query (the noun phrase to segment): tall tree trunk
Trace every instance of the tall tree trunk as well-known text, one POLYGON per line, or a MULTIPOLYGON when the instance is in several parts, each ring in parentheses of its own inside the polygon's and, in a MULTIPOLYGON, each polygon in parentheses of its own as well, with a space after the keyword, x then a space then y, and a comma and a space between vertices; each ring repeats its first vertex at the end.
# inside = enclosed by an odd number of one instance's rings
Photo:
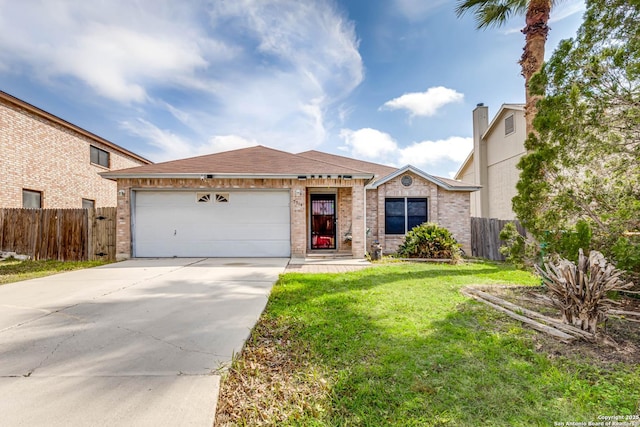
POLYGON ((525 37, 525 45, 523 54, 519 62, 522 68, 522 74, 525 79, 525 98, 526 102, 525 107, 526 131, 527 135, 534 131, 533 124, 533 120, 537 111, 536 105, 541 96, 531 94, 529 88, 529 82, 532 76, 541 69, 544 61, 545 45, 549 29, 548 24, 551 7, 551 0, 529 0, 528 9, 526 15, 526 26, 521 30, 525 37))

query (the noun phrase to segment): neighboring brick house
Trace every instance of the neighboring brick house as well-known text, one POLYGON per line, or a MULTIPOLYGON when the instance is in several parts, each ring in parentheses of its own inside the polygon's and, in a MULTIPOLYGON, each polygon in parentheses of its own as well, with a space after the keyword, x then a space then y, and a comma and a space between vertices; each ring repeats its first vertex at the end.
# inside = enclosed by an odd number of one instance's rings
POLYGON ((524 104, 503 104, 493 120, 489 123, 488 116, 488 107, 480 104, 473 110, 473 128, 474 148, 456 174, 454 178, 481 186, 480 190, 471 195, 471 216, 507 220, 515 219, 515 214, 512 210, 511 200, 517 194, 516 184, 519 179, 519 171, 516 166, 520 159, 526 152, 524 145, 526 134, 524 112, 524 104))
POLYGON ((477 186, 429 175, 409 165, 400 169, 315 151, 293 154, 259 146, 103 173, 103 177, 118 181, 117 258, 144 257, 252 257, 302 257, 310 253, 345 253, 361 259, 377 239, 386 253, 395 251, 407 230, 425 221, 432 221, 448 228, 469 253, 470 249, 470 193, 479 190, 477 186))
POLYGON ((101 177, 99 173, 111 170, 132 167, 151 163, 150 161, 121 147, 8 94, 0 90, 0 197, 0 208, 69 208, 117 206, 116 183, 101 177))

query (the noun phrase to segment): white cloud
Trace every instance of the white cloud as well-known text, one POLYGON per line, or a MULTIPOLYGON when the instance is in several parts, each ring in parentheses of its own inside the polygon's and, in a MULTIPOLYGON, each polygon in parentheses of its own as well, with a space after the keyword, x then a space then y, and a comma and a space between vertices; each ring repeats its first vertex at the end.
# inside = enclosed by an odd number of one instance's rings
POLYGON ((262 65, 268 68, 272 63, 282 61, 294 68, 296 74, 310 85, 322 88, 334 96, 345 95, 363 80, 363 69, 354 25, 338 12, 330 1, 325 0, 297 2, 286 0, 238 0, 231 2, 216 2, 212 18, 217 21, 221 19, 237 19, 241 24, 241 34, 255 37, 258 49, 265 57, 266 61, 262 65))
POLYGON ((90 4, 67 0, 55 1, 40 0, 27 2, 11 2, 3 5, 3 16, 0 20, 0 58, 15 65, 31 67, 42 80, 72 77, 84 83, 103 97, 123 102, 143 102, 147 99, 149 87, 159 84, 168 85, 189 86, 195 72, 207 66, 212 58, 231 58, 234 50, 219 42, 205 40, 203 32, 191 27, 189 11, 170 2, 148 3, 132 3, 124 0, 90 4))
POLYGON ((226 151, 254 146, 258 145, 256 141, 252 139, 247 139, 237 135, 219 135, 211 138, 208 145, 202 149, 200 154, 205 154, 226 151))
POLYGON ((142 119, 136 119, 138 120, 120 122, 120 126, 128 132, 145 140, 159 152, 146 154, 147 157, 157 162, 189 157, 195 155, 197 150, 189 140, 182 137, 167 129, 161 129, 149 121, 142 119))
POLYGON ((407 165, 412 165, 428 173, 437 166, 456 167, 464 161, 473 147, 473 139, 453 136, 443 140, 415 142, 408 146, 402 147, 388 134, 375 129, 364 128, 357 130, 343 129, 340 134, 345 144, 339 149, 349 155, 357 158, 400 167, 407 165))
POLYGON ((586 9, 586 5, 584 0, 572 0, 570 1, 562 2, 555 6, 552 10, 550 17, 549 23, 554 23, 562 20, 572 16, 577 13, 583 13, 586 9))
POLYGON ((104 108, 129 124, 121 128, 169 155, 197 151, 213 135, 236 135, 266 145, 292 150, 313 148, 326 141, 328 109, 339 104, 362 82, 364 75, 354 24, 338 8, 333 0, 320 0, 299 2, 286 0, 234 1, 113 0, 106 2, 80 2, 73 0, 33 0, 21 2, 0 0, 0 70, 30 76, 45 85, 73 89, 74 96, 96 99, 96 95, 107 101, 104 108))
POLYGON ((142 119, 131 121, 121 122, 120 126, 132 134, 144 139, 152 146, 156 149, 155 153, 150 153, 147 156, 155 161, 164 161, 195 156, 200 155, 254 146, 259 144, 253 139, 244 137, 237 135, 216 135, 212 137, 205 143, 194 142, 167 129, 162 129, 150 122, 142 119))
POLYGON ((375 129, 367 128, 357 130, 343 129, 340 133, 340 137, 344 140, 345 146, 352 156, 357 158, 375 161, 387 164, 393 163, 398 147, 396 141, 388 134, 375 129))
POLYGON ((400 149, 399 156, 399 162, 403 165, 410 164, 428 171, 429 167, 433 166, 442 162, 451 161, 459 163, 463 162, 469 154, 473 147, 473 138, 453 137, 444 140, 415 142, 407 147, 400 149))
POLYGON ((440 86, 429 88, 426 92, 408 93, 386 102, 381 108, 394 109, 404 109, 409 111, 412 116, 432 116, 436 114, 440 108, 450 103, 460 102, 464 99, 464 95, 452 89, 440 86))

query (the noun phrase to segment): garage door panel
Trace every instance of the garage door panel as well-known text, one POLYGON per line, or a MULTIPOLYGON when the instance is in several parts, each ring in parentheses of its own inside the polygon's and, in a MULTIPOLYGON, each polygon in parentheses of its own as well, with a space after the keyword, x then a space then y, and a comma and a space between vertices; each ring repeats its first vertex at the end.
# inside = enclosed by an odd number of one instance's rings
MULTIPOLYGON (((243 240, 280 240, 284 239, 289 241, 290 224, 277 223, 265 220, 259 223, 235 222, 236 223, 229 222, 222 225, 221 224, 186 218, 189 216, 185 214, 183 218, 178 218, 170 219, 163 223, 161 227, 157 227, 151 235, 138 236, 138 239, 154 240, 158 237, 168 238, 187 239, 190 241, 207 240, 232 240, 236 239, 243 240)), ((137 228, 143 226, 142 224, 136 224, 137 228)), ((232 218, 236 220, 239 218, 232 218)))
POLYGON ((227 202, 219 203, 213 197, 211 202, 197 203, 197 195, 203 192, 187 191, 136 191, 134 231, 134 256, 149 257, 177 256, 182 257, 198 256, 219 257, 252 257, 256 256, 275 257, 283 257, 290 256, 290 223, 289 192, 257 191, 235 191, 224 192, 227 202))
POLYGON ((195 257, 199 256, 216 257, 247 257, 247 253, 261 254, 250 256, 271 257, 289 257, 290 245, 289 241, 246 241, 242 242, 236 241, 220 241, 218 242, 180 242, 172 245, 170 251, 151 242, 142 243, 138 250, 145 255, 138 256, 151 257, 195 257), (216 255, 185 255, 185 253, 197 253, 201 254, 212 253, 216 255))
MULTIPOLYGON (((237 206, 232 209, 213 209, 206 211, 198 211, 195 217, 204 222, 217 224, 222 223, 226 225, 231 224, 241 225, 242 224, 277 224, 283 222, 277 219, 284 216, 289 217, 289 207, 249 207, 244 210, 239 210, 237 206)), ((189 210, 184 210, 182 215, 188 215, 189 210)))
MULTIPOLYGON (((265 226, 264 224, 245 224, 241 225, 231 225, 227 227, 217 227, 208 231, 215 233, 216 240, 233 241, 233 240, 246 241, 256 240, 260 241, 264 240, 285 240, 289 243, 288 237, 284 239, 283 236, 288 236, 290 228, 289 224, 273 224, 265 226)), ((207 237, 196 237, 199 240, 211 240, 207 237)), ((204 236, 206 236, 210 233, 204 233, 204 236)))

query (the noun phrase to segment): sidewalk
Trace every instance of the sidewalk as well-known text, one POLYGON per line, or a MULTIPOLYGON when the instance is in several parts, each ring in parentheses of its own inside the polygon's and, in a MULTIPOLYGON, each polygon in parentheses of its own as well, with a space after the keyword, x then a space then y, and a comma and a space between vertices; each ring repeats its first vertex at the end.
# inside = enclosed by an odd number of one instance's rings
POLYGON ((341 258, 308 257, 304 258, 291 258, 285 270, 285 273, 297 272, 298 273, 339 273, 359 270, 374 266, 370 262, 365 259, 341 258))

